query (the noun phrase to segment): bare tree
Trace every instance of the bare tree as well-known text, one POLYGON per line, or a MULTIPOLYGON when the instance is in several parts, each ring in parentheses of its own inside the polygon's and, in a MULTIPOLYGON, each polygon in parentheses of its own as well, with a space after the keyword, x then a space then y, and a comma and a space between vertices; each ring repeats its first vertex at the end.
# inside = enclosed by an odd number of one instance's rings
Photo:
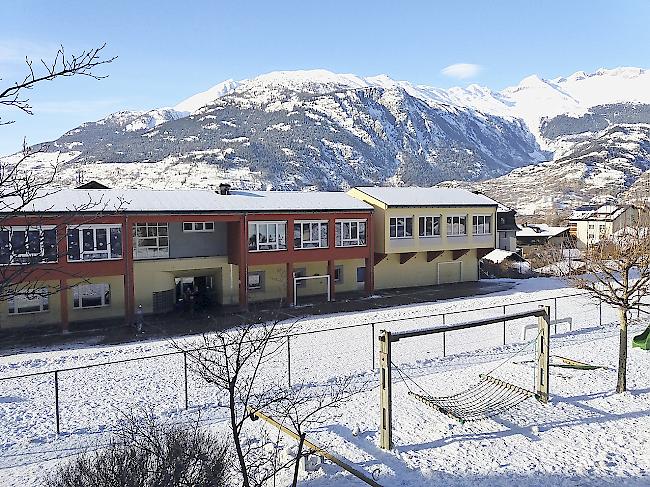
POLYGON ((225 396, 232 441, 237 460, 238 469, 243 487, 260 487, 282 470, 293 467, 294 486, 297 481, 298 463, 305 454, 303 442, 308 428, 323 421, 332 408, 343 403, 364 388, 357 381, 350 378, 337 379, 323 386, 309 385, 287 386, 283 368, 284 360, 280 356, 285 350, 288 335, 297 323, 283 324, 278 320, 262 323, 245 320, 234 328, 204 335, 196 347, 182 347, 177 343, 173 344, 188 354, 192 370, 208 383, 215 386, 225 396), (278 422, 292 425, 301 438, 295 458, 278 462, 278 448, 263 428, 252 432, 248 426, 255 410, 273 415, 278 422))
POLYGON ((561 248, 549 248, 546 252, 547 267, 556 275, 564 278, 572 285, 587 292, 595 298, 614 307, 618 310, 620 330, 619 335, 619 359, 616 391, 620 393, 626 391, 626 374, 628 339, 628 323, 632 310, 646 310, 650 304, 642 301, 650 292, 650 228, 648 214, 644 209, 635 223, 619 230, 616 234, 584 249, 581 256, 579 266, 564 256, 561 248))
MULTIPOLYGON (((30 148, 24 140, 21 151, 13 156, 0 160, 0 302, 17 293, 28 294, 41 286, 37 282, 42 272, 41 264, 58 260, 60 243, 65 237, 65 231, 43 233, 39 228, 58 217, 58 226, 61 230, 66 228, 59 215, 53 214, 41 204, 57 191, 53 186, 58 168, 58 160, 48 167, 31 170, 30 165, 46 147, 41 145, 38 149, 30 148), (9 228, 18 225, 24 227, 17 239, 9 241, 9 228), (23 256, 15 263, 9 258, 11 254, 23 256)), ((85 76, 100 80, 105 77, 94 73, 95 68, 113 62, 117 57, 102 58, 105 45, 70 56, 61 45, 52 61, 41 60, 36 63, 26 57, 27 71, 25 75, 5 88, 0 87, 0 104, 33 115, 33 110, 26 92, 45 82, 65 77, 85 76)), ((88 217, 89 221, 97 218, 100 213, 107 210, 106 203, 89 197, 88 201, 68 209, 67 214, 87 212, 92 209, 94 214, 88 217)), ((0 119, 0 125, 7 125, 15 121, 0 119)), ((71 224, 74 217, 68 215, 71 224)), ((52 289, 53 294, 60 289, 52 289)))

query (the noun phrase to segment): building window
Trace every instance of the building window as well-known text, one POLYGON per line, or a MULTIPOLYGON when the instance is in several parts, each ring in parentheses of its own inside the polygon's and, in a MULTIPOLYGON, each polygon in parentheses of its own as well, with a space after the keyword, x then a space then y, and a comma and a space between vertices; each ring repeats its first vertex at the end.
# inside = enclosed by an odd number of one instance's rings
POLYGON ((263 251, 286 250, 286 222, 254 222, 248 224, 249 240, 249 251, 263 251))
POLYGON ((48 288, 41 288, 28 292, 24 292, 9 296, 8 301, 8 314, 24 314, 45 312, 49 310, 48 288))
POLYGON ((169 248, 168 223, 136 223, 134 226, 134 242, 133 255, 135 259, 144 259, 169 258, 169 248))
POLYGON ((296 249, 319 248, 328 248, 328 221, 299 221, 294 223, 294 246, 296 249))
POLYGON ((589 229, 593 229, 595 228, 594 224, 589 224, 588 227, 589 229))
POLYGON ((412 238, 412 231, 413 217, 393 217, 389 219, 390 229, 390 238, 412 238))
POLYGON ((57 262, 58 258, 57 239, 56 228, 40 227, 12 227, 0 229, 0 264, 27 264, 53 262, 57 262))
POLYGON ((253 272, 248 272, 248 291, 260 291, 264 289, 264 271, 257 271, 253 272))
POLYGON ((357 283, 364 283, 365 281, 365 276, 366 268, 364 267, 357 267, 356 274, 357 283))
POLYGON ((122 246, 121 225, 109 225, 105 226, 93 225, 94 226, 69 227, 67 236, 68 244, 68 261, 110 260, 122 258, 122 246))
POLYGON ((491 215, 474 215, 473 218, 473 231, 474 235, 487 235, 491 234, 491 215))
POLYGON ((447 236, 453 236, 466 235, 466 218, 468 218, 465 215, 461 216, 451 216, 447 217, 447 236))
POLYGON ((73 308, 78 309, 103 307, 105 306, 109 306, 111 301, 110 290, 110 285, 106 283, 101 283, 97 284, 79 284, 73 288, 73 308))
POLYGON ((214 222, 183 222, 183 232, 214 232, 214 222))
POLYGON ((359 246, 366 246, 366 220, 336 220, 336 241, 335 243, 336 247, 359 246))
POLYGON ((440 236, 440 216, 423 216, 419 218, 419 222, 418 229, 420 237, 429 237, 440 236))
POLYGON ((341 284, 345 281, 344 280, 343 266, 336 266, 334 272, 334 282, 337 284, 341 284))

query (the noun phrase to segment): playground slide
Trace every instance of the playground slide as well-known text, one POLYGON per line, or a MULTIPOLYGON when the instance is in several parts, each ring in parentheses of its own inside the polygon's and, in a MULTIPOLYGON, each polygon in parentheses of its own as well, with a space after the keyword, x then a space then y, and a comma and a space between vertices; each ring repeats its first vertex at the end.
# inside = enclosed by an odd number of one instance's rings
POLYGON ((632 347, 638 347, 644 350, 650 350, 650 326, 648 326, 644 332, 637 336, 633 338, 632 347))

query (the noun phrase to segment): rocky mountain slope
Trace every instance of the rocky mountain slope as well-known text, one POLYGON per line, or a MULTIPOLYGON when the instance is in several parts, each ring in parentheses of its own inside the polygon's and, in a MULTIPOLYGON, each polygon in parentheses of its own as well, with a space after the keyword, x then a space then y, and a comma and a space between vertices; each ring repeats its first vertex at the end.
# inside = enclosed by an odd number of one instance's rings
POLYGON ((528 214, 555 208, 568 208, 586 202, 614 201, 649 168, 650 114, 650 71, 637 68, 617 68, 547 80, 531 75, 516 86, 498 92, 476 85, 445 90, 379 76, 366 78, 321 70, 276 72, 241 81, 227 80, 174 106, 145 112, 119 112, 96 122, 89 122, 42 146, 45 152, 37 157, 35 167, 56 160, 61 161, 60 183, 70 186, 80 177, 101 180, 112 186, 165 187, 192 186, 215 187, 224 179, 241 188, 335 189, 357 184, 432 185, 447 180, 476 188, 528 214))

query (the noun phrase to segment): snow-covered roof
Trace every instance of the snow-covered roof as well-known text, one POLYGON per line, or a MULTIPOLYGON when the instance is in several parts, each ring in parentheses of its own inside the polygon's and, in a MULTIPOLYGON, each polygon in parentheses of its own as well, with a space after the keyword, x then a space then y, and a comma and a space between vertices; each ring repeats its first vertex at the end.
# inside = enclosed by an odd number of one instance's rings
MULTIPOLYGON (((214 191, 197 189, 183 190, 115 189, 102 190, 62 189, 42 194, 25 207, 21 212, 98 212, 102 211, 186 213, 211 212, 325 211, 344 211, 348 210, 367 211, 373 207, 342 192, 232 191, 230 195, 222 195, 214 191)), ((19 206, 16 200, 3 199, 0 203, 0 213, 8 213, 19 206)))
POLYGON ((521 227, 521 229, 516 232, 516 237, 545 237, 550 238, 558 235, 570 229, 567 227, 553 227, 546 224, 529 224, 529 225, 521 227))
POLYGON ((505 260, 510 259, 517 261, 522 261, 524 260, 520 255, 515 252, 507 251, 500 249, 495 249, 483 257, 484 260, 487 260, 498 264, 505 260))
POLYGON ((492 206, 496 207, 499 203, 483 195, 474 193, 463 189, 453 188, 430 187, 426 188, 422 187, 356 187, 356 189, 390 206, 413 207, 422 206, 426 207, 447 206, 492 206))
POLYGON ((623 214, 630 207, 624 206, 608 205, 604 205, 599 207, 593 208, 586 207, 576 209, 572 214, 570 220, 575 221, 613 221, 623 214))

